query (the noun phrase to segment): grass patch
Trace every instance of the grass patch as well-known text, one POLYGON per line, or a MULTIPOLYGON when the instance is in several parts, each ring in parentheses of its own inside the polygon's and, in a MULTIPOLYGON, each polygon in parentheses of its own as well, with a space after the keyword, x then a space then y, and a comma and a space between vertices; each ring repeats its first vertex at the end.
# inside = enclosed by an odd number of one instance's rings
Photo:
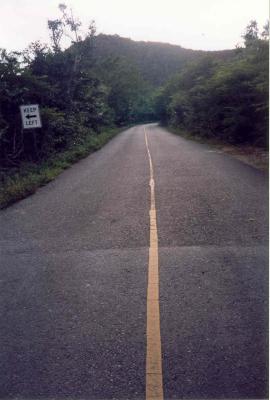
POLYGON ((93 152, 98 150, 106 144, 111 139, 126 128, 111 128, 97 135, 90 135, 85 138, 83 142, 72 147, 60 153, 55 154, 45 161, 40 164, 26 163, 20 166, 20 169, 16 171, 0 171, 1 186, 0 193, 0 209, 5 208, 17 201, 22 199, 34 193, 39 187, 43 186, 54 179, 63 171, 79 160, 84 158, 93 152))

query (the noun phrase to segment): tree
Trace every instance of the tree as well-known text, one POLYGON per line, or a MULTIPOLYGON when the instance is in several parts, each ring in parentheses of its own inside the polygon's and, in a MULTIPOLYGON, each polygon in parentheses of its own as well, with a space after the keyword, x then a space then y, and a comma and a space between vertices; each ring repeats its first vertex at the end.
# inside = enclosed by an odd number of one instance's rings
POLYGON ((263 32, 261 34, 262 39, 266 41, 269 40, 269 20, 268 20, 263 27, 263 32))
POLYGON ((245 30, 245 32, 243 36, 246 48, 247 47, 252 46, 256 40, 258 40, 259 35, 258 34, 259 31, 257 21, 255 20, 251 20, 249 24, 247 26, 245 30))
POLYGON ((246 47, 237 52, 234 58, 229 61, 214 61, 212 57, 207 57, 186 66, 181 73, 176 76, 161 90, 156 103, 156 109, 161 121, 174 126, 184 129, 202 136, 218 137, 227 142, 256 144, 264 147, 267 143, 268 121, 268 67, 269 53, 267 39, 267 25, 260 36, 256 20, 251 22, 247 27, 244 35, 246 47))

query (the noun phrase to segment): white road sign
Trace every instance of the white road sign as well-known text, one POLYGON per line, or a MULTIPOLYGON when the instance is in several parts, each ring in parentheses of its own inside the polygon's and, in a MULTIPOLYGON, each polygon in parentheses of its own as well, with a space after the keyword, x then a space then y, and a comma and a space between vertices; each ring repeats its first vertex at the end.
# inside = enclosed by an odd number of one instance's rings
POLYGON ((41 122, 39 111, 39 107, 36 103, 35 105, 24 105, 20 106, 20 110, 22 119, 23 128, 26 129, 36 128, 40 128, 42 127, 41 122))

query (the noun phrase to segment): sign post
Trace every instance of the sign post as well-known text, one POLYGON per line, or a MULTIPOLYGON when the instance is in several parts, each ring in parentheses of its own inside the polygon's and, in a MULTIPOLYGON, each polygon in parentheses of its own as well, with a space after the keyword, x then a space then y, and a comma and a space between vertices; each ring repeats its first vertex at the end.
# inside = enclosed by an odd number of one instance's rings
POLYGON ((38 104, 33 104, 35 105, 24 105, 20 106, 21 117, 22 119, 23 129, 26 129, 41 128, 42 126, 39 112, 39 108, 38 104))

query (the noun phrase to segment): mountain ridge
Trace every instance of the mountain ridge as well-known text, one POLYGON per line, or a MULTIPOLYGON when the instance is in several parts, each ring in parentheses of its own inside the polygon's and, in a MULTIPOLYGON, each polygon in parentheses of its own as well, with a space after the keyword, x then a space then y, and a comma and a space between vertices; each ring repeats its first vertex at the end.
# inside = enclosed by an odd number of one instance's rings
POLYGON ((161 86, 172 76, 181 70, 187 63, 198 60, 200 57, 209 56, 224 61, 233 57, 235 53, 235 49, 229 50, 210 51, 187 49, 182 46, 168 43, 147 41, 136 41, 132 39, 122 37, 118 35, 108 35, 100 33, 95 39, 95 55, 97 59, 103 60, 107 57, 125 57, 135 64, 144 78, 154 86, 161 86))

